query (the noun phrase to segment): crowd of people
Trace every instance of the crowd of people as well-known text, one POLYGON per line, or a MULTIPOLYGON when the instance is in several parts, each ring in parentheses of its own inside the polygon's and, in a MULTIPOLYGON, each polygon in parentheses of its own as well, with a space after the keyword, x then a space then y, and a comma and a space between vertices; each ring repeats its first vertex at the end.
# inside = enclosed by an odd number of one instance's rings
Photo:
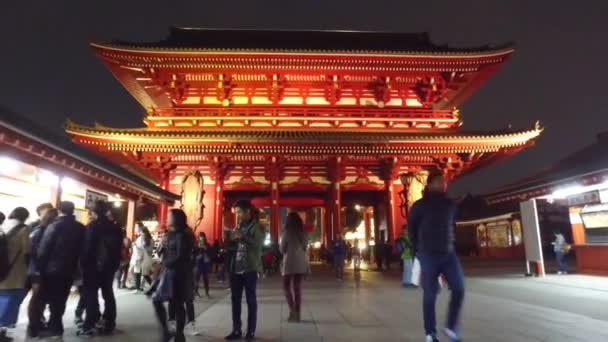
MULTIPOLYGON (((202 297, 199 287, 201 281, 205 297, 210 297, 210 275, 216 273, 218 282, 227 282, 231 293, 232 313, 232 328, 225 340, 255 340, 258 317, 257 284, 259 276, 272 273, 275 266, 280 269, 290 322, 301 322, 303 280, 310 274, 308 237, 301 216, 295 212, 288 213, 278 244, 269 248, 265 248, 266 228, 259 222, 259 212, 248 200, 239 200, 233 206, 237 219, 236 228, 224 230, 223 246, 217 240, 210 244, 202 231, 195 236, 182 209, 171 209, 168 214, 167 230, 156 240, 142 223, 136 223, 134 241, 130 240, 116 220, 108 203, 98 201, 90 211, 86 227, 75 219, 73 202, 61 202, 56 209, 50 203, 39 206, 37 211, 38 219, 28 226, 29 212, 23 208, 15 208, 7 218, 0 212, 0 280, 0 342, 10 340, 7 331, 16 325, 20 306, 28 291, 32 294, 27 308, 28 318, 27 334, 30 338, 47 334, 58 337, 63 335, 63 317, 71 287, 78 286, 80 297, 75 317, 81 337, 110 333, 115 329, 117 313, 113 286, 144 292, 151 298, 158 322, 162 341, 184 341, 187 330, 196 335, 194 304, 195 297, 202 297), (241 304, 244 291, 248 311, 245 329, 241 317, 241 304), (104 311, 100 312, 98 297, 100 291, 104 302, 104 311), (47 306, 50 312, 48 319, 43 315, 47 306)), ((423 197, 410 208, 408 224, 393 245, 395 254, 401 261, 403 287, 422 287, 424 329, 427 342, 438 342, 435 315, 435 303, 442 281, 447 282, 451 295, 446 326, 443 331, 450 341, 459 341, 459 318, 465 292, 463 272, 454 248, 454 225, 456 205, 446 194, 444 180, 442 174, 430 174, 423 197), (419 275, 412 271, 418 267, 419 275)), ((318 258, 331 260, 338 280, 344 281, 344 264, 351 258, 356 272, 363 256, 357 242, 352 247, 338 233, 327 249, 323 244, 318 258)), ((375 254, 378 270, 389 269, 393 251, 381 243, 375 254)), ((562 258, 568 247, 563 236, 556 234, 555 251, 562 258)), ((560 259, 560 272, 565 272, 565 263, 560 259)))

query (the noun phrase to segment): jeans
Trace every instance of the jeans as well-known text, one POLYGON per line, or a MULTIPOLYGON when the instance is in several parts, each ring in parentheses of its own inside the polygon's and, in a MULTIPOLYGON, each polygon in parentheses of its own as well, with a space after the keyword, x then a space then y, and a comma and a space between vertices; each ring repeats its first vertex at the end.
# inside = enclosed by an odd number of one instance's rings
POLYGON ((79 296, 79 300, 77 304, 77 306, 75 310, 75 318, 82 318, 86 308, 85 290, 83 286, 79 286, 78 288, 79 296))
MULTIPOLYGON (((26 294, 25 289, 5 289, 0 291, 0 327, 9 327, 15 325, 17 322, 19 310, 21 304, 26 294)), ((40 317, 38 315, 38 320, 40 317)))
POLYGON ((303 275, 301 274, 290 274, 283 277, 283 287, 287 302, 291 312, 300 313, 301 309, 301 283, 303 275))
POLYGON ((565 260, 565 256, 567 255, 561 251, 555 251, 555 254, 559 272, 567 272, 567 264, 565 260))
POLYGON ((334 265, 337 279, 343 279, 344 267, 344 255, 335 255, 334 258, 334 265))
POLYGON ((45 299, 43 296, 43 292, 42 287, 39 281, 32 284, 31 292, 31 296, 28 307, 28 334, 33 337, 37 336, 42 328, 43 313, 46 305, 45 299))
POLYGON ((201 266, 196 270, 195 277, 195 282, 196 286, 195 290, 198 295, 198 289, 201 276, 203 279, 204 286, 206 295, 209 295, 209 274, 208 265, 203 265, 205 266, 201 266))
POLYGON ((105 328, 112 329, 115 327, 116 319, 116 303, 113 288, 114 272, 104 272, 87 275, 85 276, 83 285, 86 308, 86 318, 84 324, 83 329, 91 329, 95 326, 101 316, 99 307, 98 292, 101 290, 104 303, 104 308, 103 319, 105 322, 105 328))
POLYGON ((125 265, 121 265, 116 273, 116 280, 118 284, 118 288, 122 288, 126 287, 126 281, 128 276, 129 270, 129 265, 127 264, 125 265))
MULTIPOLYGON (((171 341, 171 334, 168 327, 167 320, 167 312, 164 305, 163 301, 154 301, 153 304, 157 318, 160 328, 161 337, 161 341, 166 342, 171 341)), ((184 305, 183 301, 170 303, 169 305, 173 305, 173 309, 175 310, 176 320, 176 326, 175 337, 174 341, 179 342, 185 341, 184 329, 185 325, 185 316, 184 305)))
POLYGON ((448 312, 447 324, 447 328, 453 331, 458 331, 458 321, 464 297, 464 278, 461 266, 456 254, 452 252, 444 255, 418 255, 420 261, 423 293, 423 308, 425 333, 428 335, 436 335, 436 322, 435 307, 438 290, 438 276, 443 275, 446 279, 451 291, 451 295, 448 312))
MULTIPOLYGON (((194 305, 192 300, 187 300, 181 305, 185 305, 185 314, 187 322, 190 323, 195 322, 195 314, 194 305)), ((178 305, 179 304, 175 301, 170 301, 168 305, 168 317, 169 321, 176 320, 176 305, 178 305)))
POLYGON ((248 320, 247 333, 255 334, 257 322, 257 300, 256 296, 257 276, 257 272, 253 271, 240 274, 231 274, 231 293, 232 309, 233 331, 242 331, 241 310, 242 294, 244 289, 246 298, 248 310, 248 320))
POLYGON ((402 277, 402 284, 404 285, 408 285, 412 284, 412 275, 413 263, 413 259, 409 258, 405 258, 407 259, 402 259, 403 264, 402 277))
POLYGON ((46 275, 42 277, 42 285, 41 290, 43 291, 43 295, 50 308, 49 328, 53 336, 54 335, 59 336, 63 335, 64 329, 62 321, 73 280, 72 277, 69 277, 57 275, 46 275))

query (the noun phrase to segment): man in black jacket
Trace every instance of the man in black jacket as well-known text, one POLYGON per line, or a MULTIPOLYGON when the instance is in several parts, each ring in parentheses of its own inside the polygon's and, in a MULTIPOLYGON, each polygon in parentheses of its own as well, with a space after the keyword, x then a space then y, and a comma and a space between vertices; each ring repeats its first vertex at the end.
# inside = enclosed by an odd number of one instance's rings
POLYGON ((37 258, 41 275, 41 289, 50 308, 49 328, 53 336, 58 337, 63 336, 63 325, 62 320, 70 290, 80 257, 84 238, 84 226, 75 220, 73 202, 64 201, 58 206, 59 216, 53 223, 46 228, 40 243, 37 258))
POLYGON ((409 235, 414 250, 420 262, 422 279, 424 323, 427 342, 437 342, 436 333, 435 303, 438 291, 438 277, 441 275, 445 276, 451 291, 447 325, 444 331, 451 341, 459 341, 458 321, 464 296, 464 279, 462 269, 454 250, 454 235, 453 230, 455 222, 456 204, 446 196, 444 176, 440 173, 433 173, 428 177, 427 186, 423 198, 416 202, 412 207, 409 214, 409 235))
POLYGON ((87 225, 83 255, 81 261, 81 266, 83 274, 83 286, 86 311, 86 318, 82 327, 77 334, 87 336, 92 336, 100 317, 98 294, 100 289, 104 300, 104 309, 103 320, 99 327, 100 332, 108 333, 114 330, 116 323, 116 303, 113 288, 114 276, 119 267, 121 258, 121 246, 123 238, 121 227, 110 220, 107 215, 110 208, 106 202, 98 201, 90 214, 91 222, 87 225))

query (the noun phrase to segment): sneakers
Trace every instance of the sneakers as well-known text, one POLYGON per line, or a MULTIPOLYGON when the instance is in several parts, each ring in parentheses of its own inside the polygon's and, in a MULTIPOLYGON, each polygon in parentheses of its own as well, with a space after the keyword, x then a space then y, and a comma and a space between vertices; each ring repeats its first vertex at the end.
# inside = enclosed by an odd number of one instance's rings
POLYGON ((76 335, 80 337, 94 337, 96 333, 95 329, 93 328, 82 328, 77 331, 76 335))
POLYGON ((202 334, 197 330, 196 325, 196 324, 193 320, 192 322, 188 323, 185 328, 184 331, 186 334, 193 336, 199 336, 202 334))
POLYGON ((234 331, 225 337, 225 340, 238 340, 242 339, 242 332, 240 331, 234 331))
POLYGON ((450 342, 459 342, 461 341, 459 335, 454 331, 450 329, 446 328, 444 330, 444 334, 448 337, 450 342))
POLYGON ((431 335, 427 335, 425 341, 426 342, 440 342, 435 336, 431 335))
POLYGON ((255 334, 250 332, 248 333, 247 333, 245 337, 245 341, 251 341, 255 340, 255 334))

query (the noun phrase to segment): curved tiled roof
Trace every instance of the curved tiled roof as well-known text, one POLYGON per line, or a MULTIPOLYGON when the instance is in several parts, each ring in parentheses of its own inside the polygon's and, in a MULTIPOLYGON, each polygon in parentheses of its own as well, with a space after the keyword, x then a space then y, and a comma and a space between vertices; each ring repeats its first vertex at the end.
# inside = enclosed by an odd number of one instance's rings
POLYGON ((0 125, 29 137, 53 149, 61 152, 85 163, 96 169, 101 170, 109 174, 161 198, 173 201, 179 199, 178 196, 157 186, 149 181, 138 176, 77 145, 70 141, 68 137, 57 135, 42 127, 21 115, 15 113, 7 108, 0 106, 0 125))
POLYGON ((69 122, 66 125, 66 130, 71 134, 107 140, 128 141, 139 144, 143 143, 150 144, 172 140, 186 142, 259 142, 282 143, 359 143, 366 144, 389 143, 480 144, 491 144, 507 147, 521 145, 539 136, 543 129, 538 124, 531 130, 516 132, 429 132, 412 133, 408 132, 360 131, 340 130, 336 131, 324 130, 280 130, 212 129, 199 128, 189 129, 152 129, 148 128, 118 129, 101 126, 88 127, 69 122))
POLYGON ((404 54, 438 55, 474 55, 512 51, 514 45, 510 43, 494 46, 489 45, 465 48, 457 48, 446 45, 439 45, 432 43, 428 33, 408 33, 357 31, 279 30, 220 29, 200 28, 185 28, 173 27, 166 39, 155 42, 130 42, 118 40, 105 43, 99 42, 91 45, 102 48, 116 48, 139 51, 171 51, 175 52, 186 51, 194 52, 201 51, 236 52, 240 51, 259 52, 280 52, 321 53, 340 52, 345 53, 404 54))

